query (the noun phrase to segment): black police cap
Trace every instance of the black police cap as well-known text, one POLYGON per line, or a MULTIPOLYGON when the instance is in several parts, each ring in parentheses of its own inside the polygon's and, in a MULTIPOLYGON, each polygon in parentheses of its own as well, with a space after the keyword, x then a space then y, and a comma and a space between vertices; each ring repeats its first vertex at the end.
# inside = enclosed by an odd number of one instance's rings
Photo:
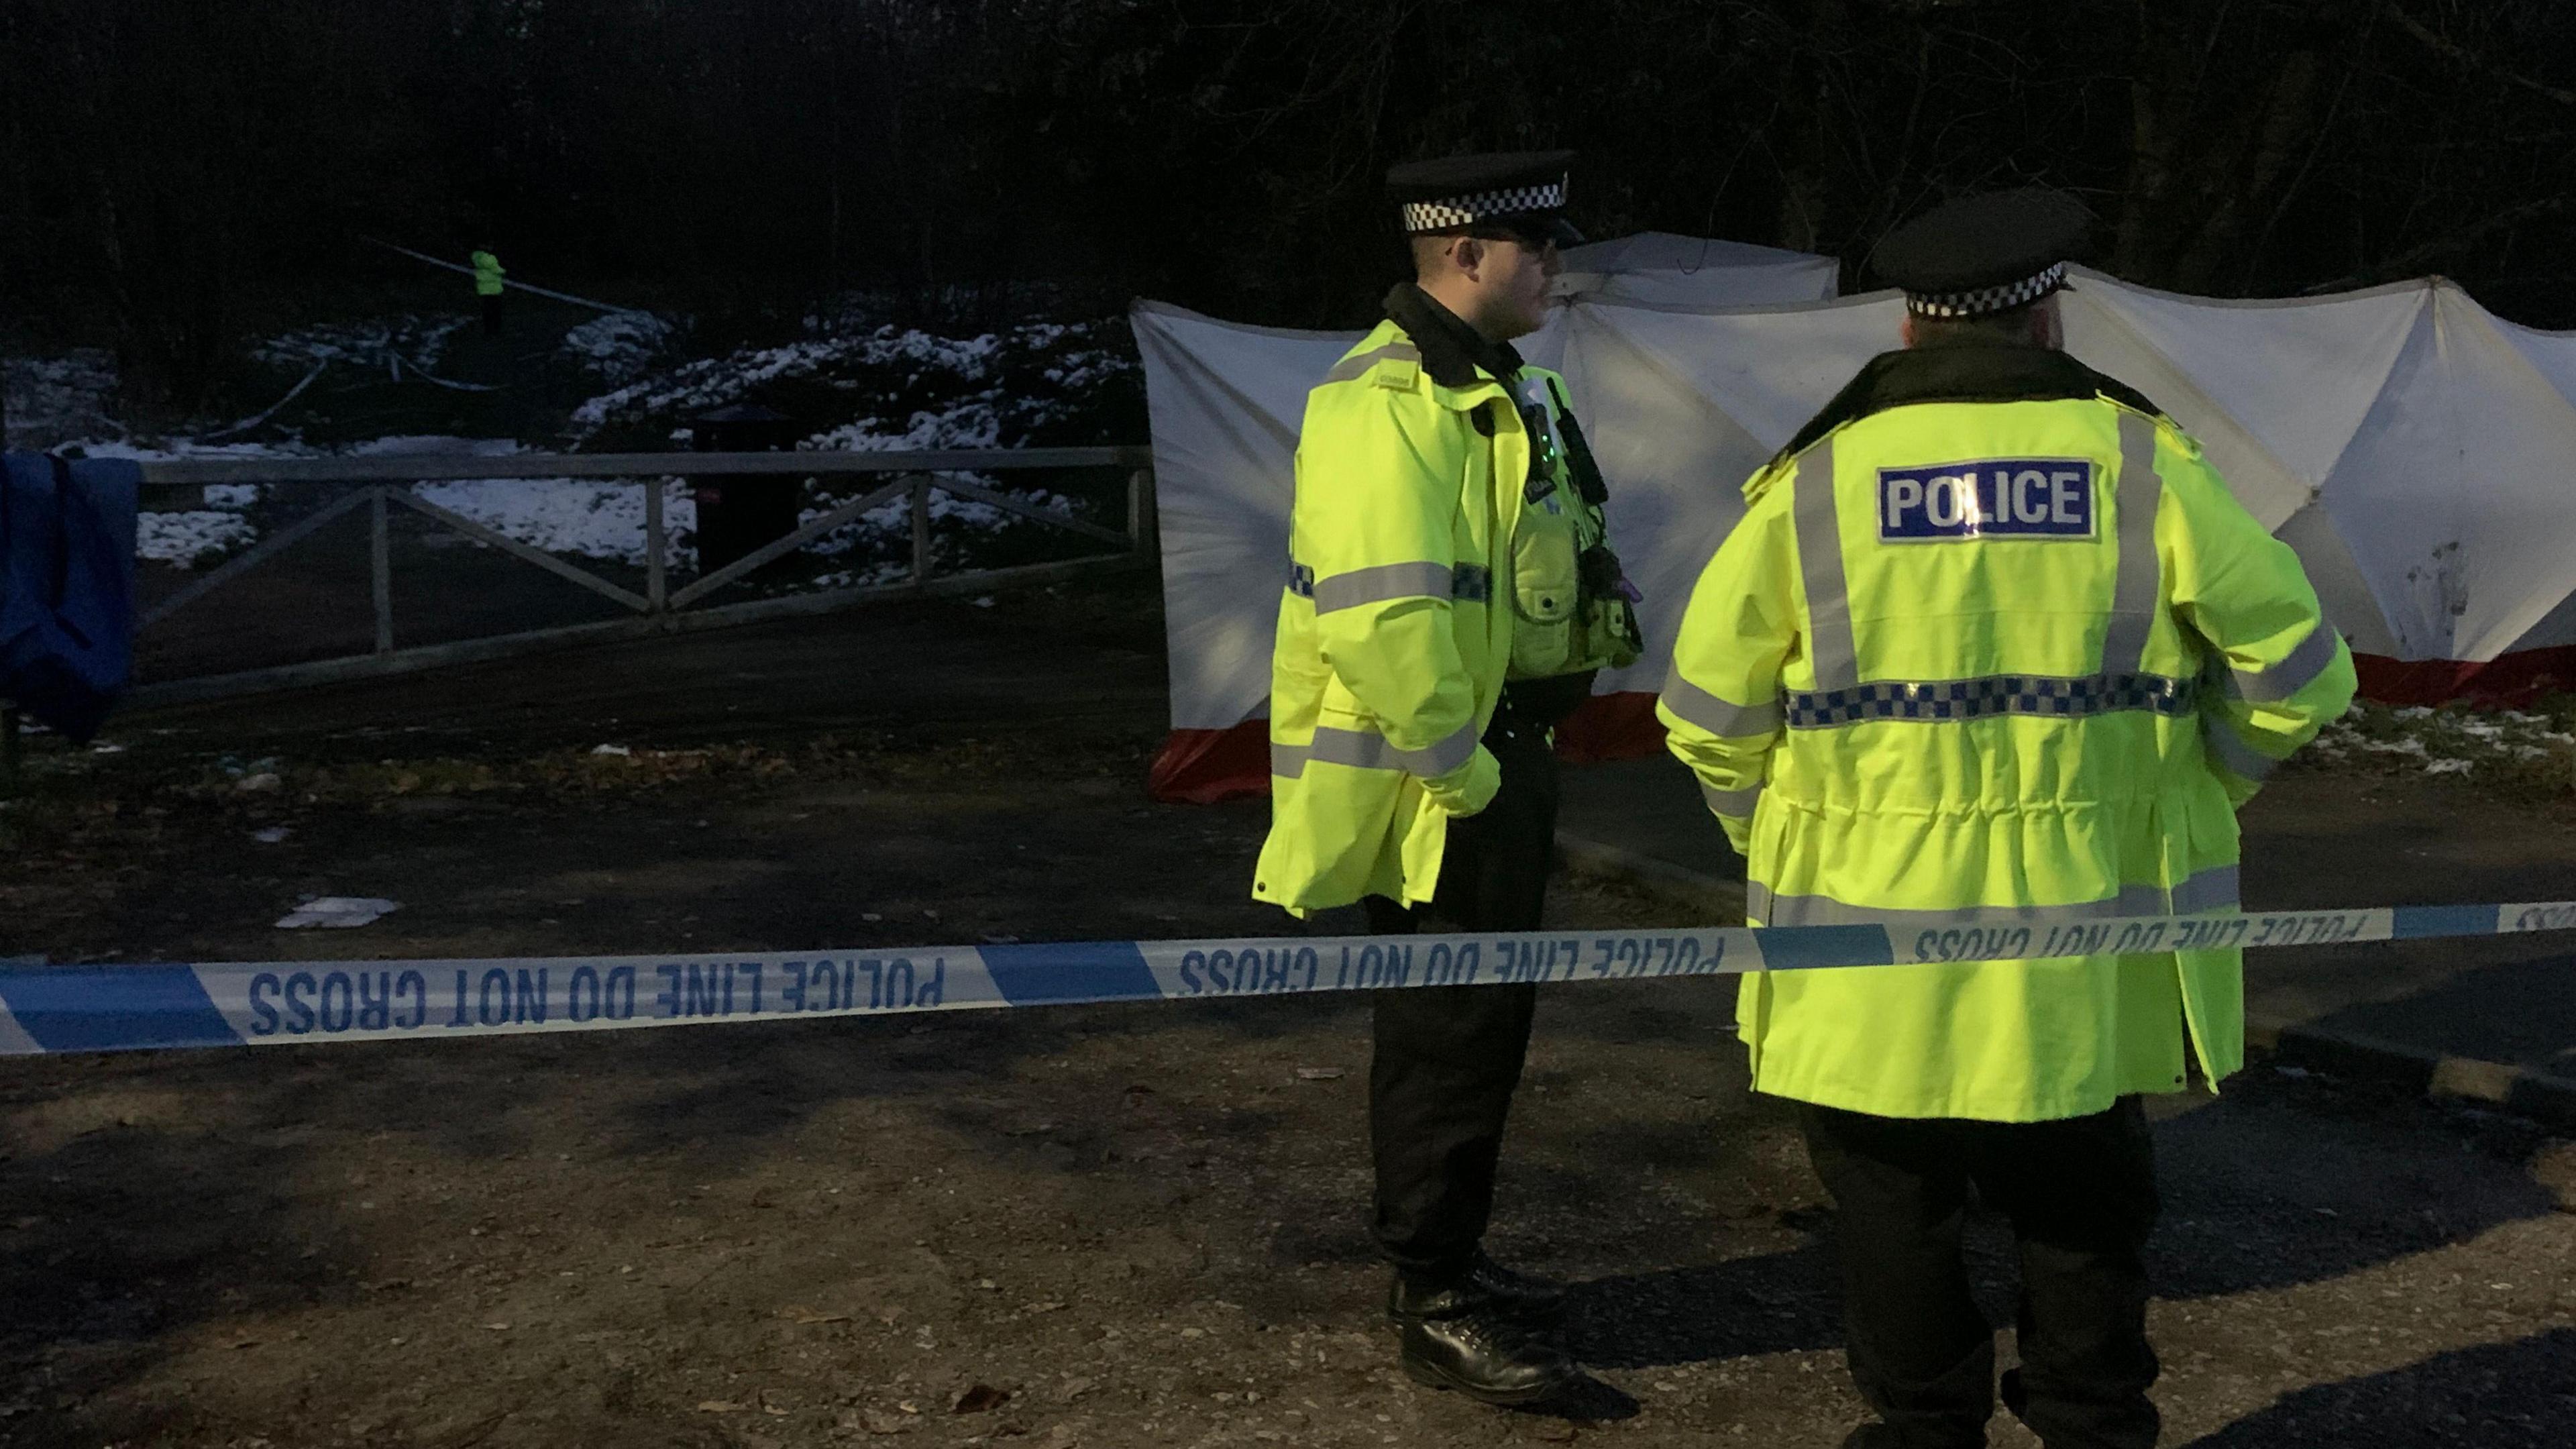
POLYGON ((1574 151, 1556 151, 1491 153, 1409 162, 1390 169, 1385 180, 1389 198, 1398 205, 1405 231, 1414 234, 1498 228, 1572 245, 1583 237, 1563 216, 1574 151))
POLYGON ((2062 286, 2066 263, 2083 255, 2094 224, 2090 213, 2072 198, 2053 191, 2035 188, 1977 195, 1948 202, 1900 226, 1881 241, 1872 262, 1880 278, 1905 291, 1909 310, 1928 316, 1963 317, 2008 310, 2038 300, 2062 286))

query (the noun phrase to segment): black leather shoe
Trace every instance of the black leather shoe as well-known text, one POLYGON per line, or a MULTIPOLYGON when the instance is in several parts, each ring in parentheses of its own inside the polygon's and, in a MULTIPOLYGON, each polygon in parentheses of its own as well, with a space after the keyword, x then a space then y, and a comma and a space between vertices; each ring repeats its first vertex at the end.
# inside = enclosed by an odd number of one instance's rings
POLYGON ((1490 1405, 1521 1405, 1543 1400, 1566 1389, 1578 1378, 1569 1359, 1551 1342, 1525 1325, 1489 1309, 1436 1317, 1405 1317, 1400 1320, 1401 1363, 1408 1376, 1429 1387, 1457 1392, 1490 1405))
POLYGON ((1553 1324, 1563 1317, 1566 1293, 1562 1284, 1507 1268, 1479 1252, 1464 1271, 1452 1277, 1430 1278, 1398 1273, 1390 1290, 1389 1315, 1399 1319, 1489 1311, 1520 1322, 1542 1325, 1553 1324))

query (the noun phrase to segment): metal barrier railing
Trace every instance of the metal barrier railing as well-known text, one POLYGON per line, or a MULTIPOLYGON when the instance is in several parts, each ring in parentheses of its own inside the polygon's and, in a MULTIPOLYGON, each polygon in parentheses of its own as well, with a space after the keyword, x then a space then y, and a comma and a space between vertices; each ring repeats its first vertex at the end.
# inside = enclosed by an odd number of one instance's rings
POLYGON ((138 635, 154 629, 333 522, 362 508, 368 511, 374 639, 371 652, 250 670, 151 681, 132 692, 130 702, 143 705, 380 675, 501 657, 576 642, 739 624, 878 602, 1047 581, 1146 564, 1155 554, 1156 521, 1149 448, 1120 446, 950 451, 583 454, 168 460, 142 464, 146 493, 239 484, 307 484, 344 491, 149 607, 139 616, 138 635), (392 594, 391 515, 403 508, 618 604, 634 616, 601 623, 570 624, 398 649, 392 594), (644 490, 644 578, 642 593, 416 495, 413 483, 511 478, 632 480, 644 490), (825 478, 891 474, 889 481, 819 515, 792 532, 674 590, 663 486, 668 480, 731 477, 825 478), (899 583, 809 592, 711 607, 702 601, 760 568, 898 500, 909 501, 910 575, 899 583), (1115 552, 1050 563, 936 573, 929 500, 938 491, 1115 548, 1115 552), (1123 530, 1068 516, 955 474, 1113 467, 1128 469, 1123 530))

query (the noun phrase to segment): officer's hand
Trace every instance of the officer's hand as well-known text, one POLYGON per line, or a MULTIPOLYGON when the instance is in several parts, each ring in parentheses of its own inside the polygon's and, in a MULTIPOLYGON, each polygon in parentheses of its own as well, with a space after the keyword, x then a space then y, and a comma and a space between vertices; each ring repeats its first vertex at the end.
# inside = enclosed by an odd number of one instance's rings
POLYGON ((1445 812, 1454 817, 1474 816, 1489 804, 1499 788, 1501 771, 1497 758, 1480 743, 1467 763, 1444 775, 1424 779, 1424 789, 1445 812))

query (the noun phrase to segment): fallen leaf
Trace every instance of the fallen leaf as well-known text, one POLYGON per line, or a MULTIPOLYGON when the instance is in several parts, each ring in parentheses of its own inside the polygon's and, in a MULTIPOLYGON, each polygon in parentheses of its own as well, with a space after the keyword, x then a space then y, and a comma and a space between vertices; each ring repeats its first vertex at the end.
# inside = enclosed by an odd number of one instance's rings
POLYGON ((1321 1081, 1342 1079, 1346 1074, 1346 1069, 1339 1067, 1302 1067, 1295 1069, 1298 1079, 1308 1081, 1321 1081))
POLYGON ((493 1321, 482 1324, 482 1327, 489 1331, 503 1332, 508 1331, 512 1325, 505 1321, 493 1321))
POLYGON ((953 1412, 961 1415, 986 1412, 998 1408, 1010 1398, 1009 1392, 978 1382, 960 1395, 953 1406, 953 1412))
POLYGON ((695 1409, 700 1412, 721 1414, 745 1412, 749 1406, 740 1402, 721 1400, 705 1400, 696 1404, 695 1409))
POLYGON ((850 1321, 850 1314, 826 1313, 801 1305, 792 1305, 780 1310, 778 1315, 800 1325, 815 1325, 850 1321))

